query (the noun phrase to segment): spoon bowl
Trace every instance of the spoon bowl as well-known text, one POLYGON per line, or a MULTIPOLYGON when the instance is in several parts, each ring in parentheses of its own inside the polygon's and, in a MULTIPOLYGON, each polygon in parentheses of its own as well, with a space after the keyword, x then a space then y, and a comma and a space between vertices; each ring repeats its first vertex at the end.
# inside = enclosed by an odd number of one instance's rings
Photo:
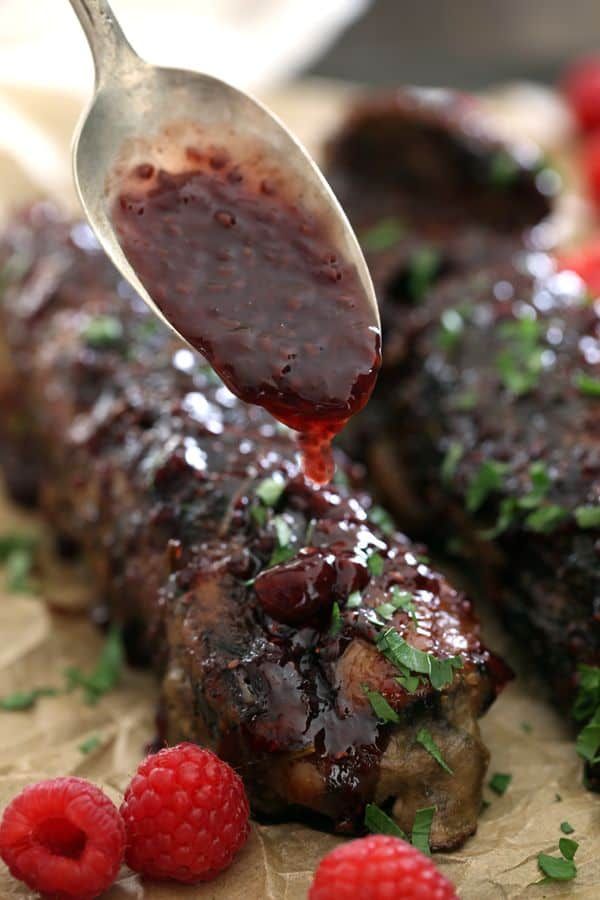
POLYGON ((214 137, 218 144, 226 134, 229 140, 259 143, 262 153, 296 189, 295 199, 320 221, 326 224, 333 245, 356 272, 371 314, 373 328, 380 328, 379 314, 372 282, 358 241, 342 209, 316 164, 300 143, 268 109, 252 97, 216 78, 191 71, 153 66, 141 59, 131 48, 106 0, 69 0, 87 36, 94 60, 96 77, 94 96, 78 127, 73 146, 73 165, 76 189, 85 214, 103 248, 122 275, 161 319, 185 341, 157 306, 123 253, 110 218, 107 177, 114 171, 125 148, 137 140, 159 135, 174 124, 188 122, 200 127, 209 140, 214 137))

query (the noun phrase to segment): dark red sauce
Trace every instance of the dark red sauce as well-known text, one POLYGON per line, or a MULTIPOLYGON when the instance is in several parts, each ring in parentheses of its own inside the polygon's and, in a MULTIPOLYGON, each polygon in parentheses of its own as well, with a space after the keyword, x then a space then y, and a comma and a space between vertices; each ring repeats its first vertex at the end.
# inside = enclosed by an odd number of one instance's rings
POLYGON ((112 208, 113 219, 124 252, 157 305, 180 333, 208 359, 230 389, 245 401, 261 405, 282 422, 299 432, 305 473, 313 482, 326 483, 334 472, 330 441, 353 414, 363 407, 370 396, 380 364, 380 337, 355 269, 337 254, 325 226, 288 199, 276 180, 264 180, 250 164, 243 170, 222 153, 204 156, 195 150, 188 150, 186 170, 175 175, 145 163, 128 172, 112 208))

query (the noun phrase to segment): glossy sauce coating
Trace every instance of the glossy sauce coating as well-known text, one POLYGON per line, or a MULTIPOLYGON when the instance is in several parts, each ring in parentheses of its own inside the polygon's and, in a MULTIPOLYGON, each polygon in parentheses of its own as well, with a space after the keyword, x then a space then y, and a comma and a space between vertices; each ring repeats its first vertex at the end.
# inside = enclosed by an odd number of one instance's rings
POLYGON ((176 174, 139 164, 113 205, 112 215, 123 250, 155 302, 183 336, 204 355, 234 393, 247 402, 261 405, 282 422, 299 432, 305 472, 314 483, 327 483, 334 471, 330 441, 352 415, 364 406, 373 388, 380 363, 380 336, 356 271, 335 252, 325 226, 286 199, 275 184, 233 164, 223 152, 210 156, 188 151, 189 170, 176 174))

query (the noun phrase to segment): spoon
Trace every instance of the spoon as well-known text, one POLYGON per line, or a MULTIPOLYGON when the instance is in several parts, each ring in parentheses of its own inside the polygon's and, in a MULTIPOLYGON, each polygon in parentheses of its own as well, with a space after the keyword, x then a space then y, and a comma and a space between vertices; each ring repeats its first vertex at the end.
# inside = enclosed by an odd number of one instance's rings
POLYGON ((173 120, 192 120, 210 131, 225 124, 242 138, 248 135, 258 136, 282 171, 302 186, 302 197, 314 216, 327 224, 335 245, 348 264, 354 267, 375 329, 380 329, 379 311, 371 279, 356 237, 341 207, 316 164, 300 143, 268 109, 250 96, 214 77, 185 70, 152 66, 137 55, 128 42, 107 0, 69 0, 87 37, 95 65, 95 90, 91 104, 79 123, 73 146, 73 166, 76 189, 86 217, 101 245, 121 274, 160 318, 188 343, 161 311, 140 280, 122 250, 110 219, 107 198, 107 180, 126 141, 158 133, 173 120))

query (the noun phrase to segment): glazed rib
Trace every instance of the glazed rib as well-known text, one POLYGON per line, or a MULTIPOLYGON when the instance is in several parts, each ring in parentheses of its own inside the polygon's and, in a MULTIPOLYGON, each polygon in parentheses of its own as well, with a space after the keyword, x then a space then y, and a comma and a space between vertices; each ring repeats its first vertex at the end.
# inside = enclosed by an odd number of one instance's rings
POLYGON ((443 102, 423 94, 401 94, 359 107, 330 147, 330 170, 363 240, 382 307, 385 369, 363 422, 360 443, 366 447, 372 478, 405 527, 438 536, 452 556, 478 565, 490 595, 498 595, 507 625, 539 665, 559 705, 570 708, 577 689, 579 664, 600 665, 600 422, 598 392, 600 369, 600 325, 597 307, 573 273, 556 274, 552 259, 536 246, 540 221, 551 210, 540 189, 554 181, 540 176, 541 160, 523 167, 512 150, 487 137, 472 102, 447 94, 443 102), (367 246, 377 198, 385 198, 385 216, 397 216, 406 229, 391 246, 376 250, 367 246), (408 276, 415 257, 426 246, 437 260, 419 297, 410 294, 408 276), (383 156, 390 161, 387 170, 366 167, 365 159, 383 156), (415 169, 422 159, 433 161, 414 188, 415 169), (499 158, 504 160, 504 178, 493 180, 492 174, 499 158), (364 207, 364 177, 371 185, 369 208, 364 207), (440 174, 450 183, 440 196, 440 174))
POLYGON ((13 222, 3 240, 4 280, 2 318, 7 354, 2 384, 4 415, 2 451, 9 484, 22 496, 37 495, 43 512, 61 536, 82 544, 100 600, 107 605, 109 618, 122 624, 131 654, 153 666, 161 681, 160 719, 164 739, 206 742, 241 770, 255 810, 270 815, 320 814, 342 832, 361 828, 366 802, 382 804, 409 833, 417 808, 436 806, 431 839, 433 847, 455 847, 475 830, 488 755, 476 723, 507 675, 482 644, 469 601, 421 558, 422 549, 370 522, 371 500, 358 486, 310 490, 299 475, 292 438, 259 409, 244 406, 187 350, 169 336, 112 270, 84 225, 62 221, 54 209, 38 204, 13 222), (437 686, 433 674, 406 682, 412 671, 398 669, 375 643, 400 635, 435 662, 460 655, 437 686), (431 733, 453 774, 446 773, 416 738, 423 727, 431 733), (410 606, 373 613, 397 591, 410 599, 410 606), (366 692, 380 692, 393 714, 376 714, 366 692))

